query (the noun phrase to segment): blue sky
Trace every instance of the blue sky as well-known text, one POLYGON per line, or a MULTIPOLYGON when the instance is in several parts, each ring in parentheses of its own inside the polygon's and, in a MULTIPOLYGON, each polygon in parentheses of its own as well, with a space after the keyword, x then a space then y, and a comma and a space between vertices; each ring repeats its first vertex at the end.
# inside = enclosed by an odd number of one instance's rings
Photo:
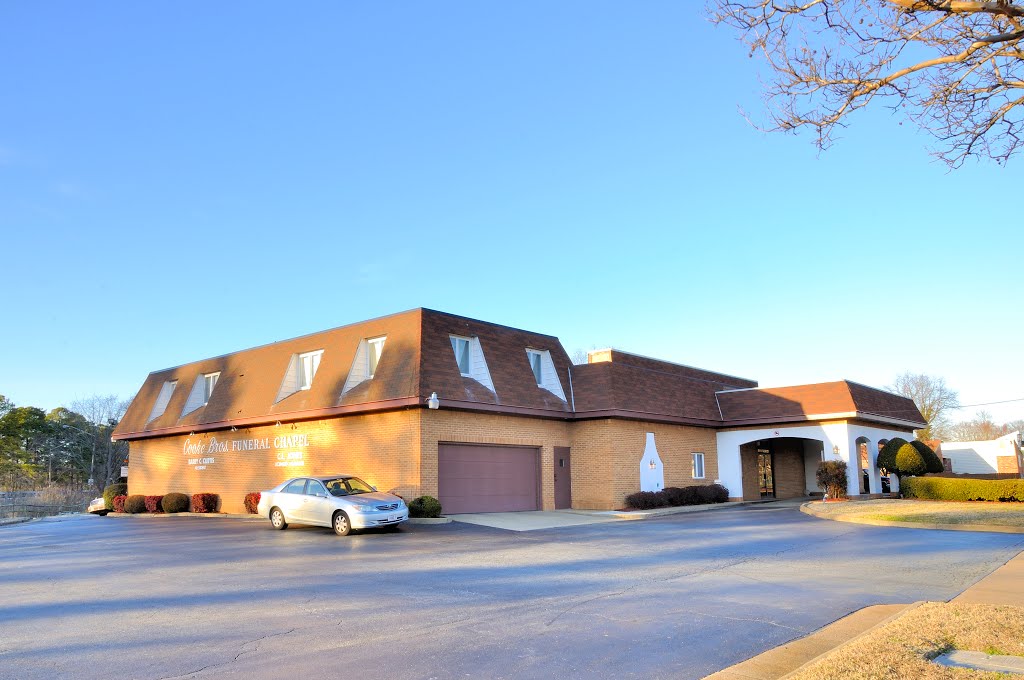
MULTIPOLYGON (((0 12, 0 215, 7 308, 0 337, 0 392, 21 405, 57 406, 94 393, 134 394, 148 371, 420 306, 558 335, 568 351, 608 346, 757 379, 765 386, 846 378, 881 387, 905 370, 943 376, 967 404, 1023 397, 1020 221, 1007 209, 1020 193, 1021 165, 970 164, 952 174, 927 154, 929 138, 880 109, 859 114, 834 148, 819 155, 808 136, 765 135, 743 120, 738 107, 758 113, 758 67, 731 33, 705 22, 698 3, 658 2, 631 4, 592 1, 552 3, 256 3, 5 3, 0 12)), ((1022 401, 989 409, 1001 420, 1024 417, 1022 401)))

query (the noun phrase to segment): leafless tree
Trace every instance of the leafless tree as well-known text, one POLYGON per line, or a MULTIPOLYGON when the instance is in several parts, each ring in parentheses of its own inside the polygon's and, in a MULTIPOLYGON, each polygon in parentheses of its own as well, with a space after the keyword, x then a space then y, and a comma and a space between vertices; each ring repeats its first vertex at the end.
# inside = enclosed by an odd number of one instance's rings
POLYGON ((898 377, 888 389, 893 392, 912 399, 927 423, 926 427, 914 433, 921 440, 949 438, 949 425, 948 412, 960 406, 957 392, 947 387, 944 378, 906 372, 898 377))
POLYGON ((935 153, 952 167, 959 167, 969 157, 988 158, 1004 163, 1021 148, 1024 104, 1024 23, 1024 7, 1009 0, 707 0, 711 21, 738 29, 751 54, 765 58, 771 72, 764 94, 770 120, 767 129, 790 131, 814 129, 818 146, 826 149, 854 112, 878 100, 930 132, 939 141, 935 153))
POLYGON ((94 449, 95 455, 90 476, 94 478, 98 489, 102 489, 106 485, 120 478, 121 467, 127 461, 128 447, 125 442, 112 442, 110 436, 127 409, 130 401, 121 399, 115 395, 95 395, 72 402, 70 409, 84 417, 96 427, 94 449))
POLYGON ((998 425, 989 412, 983 410, 977 412, 972 420, 960 422, 951 427, 951 439, 955 441, 984 441, 993 440, 1015 431, 1020 431, 1022 424, 1020 420, 998 425))

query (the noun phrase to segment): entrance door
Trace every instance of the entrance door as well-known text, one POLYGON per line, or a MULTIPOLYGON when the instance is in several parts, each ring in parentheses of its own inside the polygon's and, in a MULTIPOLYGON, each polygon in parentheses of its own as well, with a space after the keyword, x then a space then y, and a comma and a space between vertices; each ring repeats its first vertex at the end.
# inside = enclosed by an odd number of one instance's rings
POLYGON ((773 475, 772 454, 770 449, 758 448, 758 472, 761 498, 775 497, 774 480, 773 475))
POLYGON ((571 460, 569 447, 554 447, 554 483, 555 509, 571 509, 571 460))

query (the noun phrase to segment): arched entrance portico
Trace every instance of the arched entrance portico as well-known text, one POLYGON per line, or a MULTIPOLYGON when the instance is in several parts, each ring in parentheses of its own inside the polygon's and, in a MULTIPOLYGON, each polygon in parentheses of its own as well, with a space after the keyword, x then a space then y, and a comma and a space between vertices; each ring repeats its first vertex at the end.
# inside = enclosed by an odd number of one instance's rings
MULTIPOLYGON (((878 448, 892 437, 908 437, 909 432, 860 422, 833 421, 831 422, 718 431, 717 442, 720 481, 729 491, 730 500, 753 500, 761 498, 794 498, 821 491, 814 476, 821 460, 844 460, 847 464, 847 491, 850 496, 882 494, 883 490, 881 476, 876 466, 878 448), (771 470, 771 490, 767 489, 764 478, 766 460, 771 470)), ((891 479, 892 492, 898 491, 898 483, 891 479)))
POLYGON ((797 437, 777 437, 749 442, 740 445, 740 452, 744 500, 800 498, 817 489, 815 473, 823 452, 823 441, 797 437))

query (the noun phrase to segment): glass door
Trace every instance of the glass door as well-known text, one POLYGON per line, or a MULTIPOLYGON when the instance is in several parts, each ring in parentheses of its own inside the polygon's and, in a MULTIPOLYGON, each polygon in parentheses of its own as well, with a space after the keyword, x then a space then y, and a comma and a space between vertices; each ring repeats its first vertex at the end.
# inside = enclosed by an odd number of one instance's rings
POLYGON ((773 462, 771 449, 759 447, 757 451, 758 453, 758 472, 761 498, 774 498, 775 496, 773 473, 773 462))

